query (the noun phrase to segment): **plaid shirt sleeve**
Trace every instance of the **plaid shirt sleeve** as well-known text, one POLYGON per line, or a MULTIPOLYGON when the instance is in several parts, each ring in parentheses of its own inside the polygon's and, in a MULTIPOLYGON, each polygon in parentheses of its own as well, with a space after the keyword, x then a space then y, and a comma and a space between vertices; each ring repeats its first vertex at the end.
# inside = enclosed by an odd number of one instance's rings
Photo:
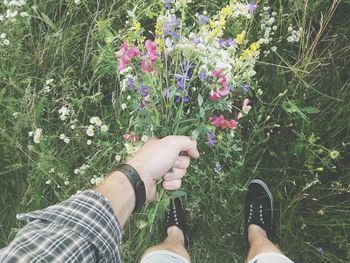
POLYGON ((0 262, 4 263, 17 262, 115 262, 121 262, 120 246, 121 244, 121 228, 115 216, 108 200, 100 194, 92 190, 88 190, 79 193, 59 204, 40 210, 28 213, 17 215, 18 219, 25 220, 29 223, 20 230, 14 240, 6 247, 0 250, 0 262))

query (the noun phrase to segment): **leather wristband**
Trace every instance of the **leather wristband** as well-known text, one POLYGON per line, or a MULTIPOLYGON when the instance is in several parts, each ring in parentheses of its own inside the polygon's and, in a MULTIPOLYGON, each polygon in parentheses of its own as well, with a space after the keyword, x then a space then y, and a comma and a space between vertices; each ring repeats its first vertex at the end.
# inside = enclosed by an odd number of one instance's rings
POLYGON ((140 177, 137 171, 131 166, 127 164, 120 164, 113 170, 118 171, 119 171, 126 175, 133 187, 135 192, 135 207, 133 211, 133 213, 142 207, 145 203, 146 195, 146 191, 144 183, 140 177))

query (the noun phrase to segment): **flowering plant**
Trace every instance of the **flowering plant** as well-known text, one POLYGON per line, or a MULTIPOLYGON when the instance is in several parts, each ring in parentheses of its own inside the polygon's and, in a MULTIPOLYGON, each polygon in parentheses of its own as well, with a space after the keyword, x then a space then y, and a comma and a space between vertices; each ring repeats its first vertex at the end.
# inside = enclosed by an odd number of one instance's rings
MULTIPOLYGON (((178 134, 190 134, 197 139, 207 138, 207 144, 213 146, 216 142, 216 133, 222 139, 224 134, 233 135, 240 127, 240 120, 250 112, 249 97, 253 94, 251 90, 254 86, 255 66, 257 61, 261 55, 263 46, 267 48, 272 39, 273 31, 278 28, 274 25, 276 12, 269 13, 271 9, 267 6, 259 8, 256 4, 233 0, 216 14, 210 17, 205 10, 202 14, 196 14, 195 19, 187 17, 188 1, 184 0, 163 0, 164 7, 157 19, 153 39, 144 40, 140 22, 133 16, 133 25, 128 36, 116 54, 119 62, 118 69, 118 75, 121 85, 121 96, 127 100, 122 109, 129 111, 132 116, 129 127, 130 131, 137 134, 159 135, 178 134), (250 33, 250 25, 257 17, 261 19, 260 35, 250 33)), ((265 56, 270 51, 264 51, 265 56)))

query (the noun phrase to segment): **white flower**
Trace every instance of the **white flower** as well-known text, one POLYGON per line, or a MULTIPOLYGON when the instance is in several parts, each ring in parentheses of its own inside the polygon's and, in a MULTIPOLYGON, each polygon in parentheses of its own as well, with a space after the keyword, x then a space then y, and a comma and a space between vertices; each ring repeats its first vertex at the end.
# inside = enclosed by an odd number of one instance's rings
POLYGON ((67 180, 65 180, 64 183, 65 185, 69 185, 69 181, 67 180))
POLYGON ((103 132, 107 132, 108 130, 108 126, 106 125, 102 125, 101 128, 102 133, 103 132))
POLYGON ((7 46, 11 43, 10 42, 8 39, 4 39, 3 42, 4 45, 7 46))
POLYGON ((95 124, 97 126, 101 126, 102 124, 102 122, 100 118, 96 116, 90 118, 90 122, 91 124, 95 124))
POLYGON ((76 128, 74 124, 73 123, 70 127, 70 129, 74 130, 76 128))
POLYGON ((52 79, 48 79, 47 81, 46 79, 46 83, 45 81, 46 85, 51 85, 49 84, 53 83, 54 80, 52 79))
POLYGON ((42 134, 42 130, 41 128, 37 128, 34 133, 34 139, 33 139, 36 144, 40 143, 40 141, 42 134))
POLYGON ((60 115, 60 119, 62 120, 66 120, 70 113, 70 111, 67 106, 63 106, 58 110, 60 111, 58 111, 60 115))
POLYGON ((49 173, 54 173, 55 171, 54 167, 53 169, 52 167, 49 171, 49 173))
POLYGON ((127 97, 127 100, 130 100, 131 98, 131 96, 129 94, 127 97))
POLYGON ((64 140, 66 138, 65 134, 60 134, 59 139, 64 140))
POLYGON ((6 33, 2 33, 0 36, 1 39, 5 39, 6 37, 6 33))
POLYGON ((96 177, 95 179, 94 177, 90 179, 90 183, 94 185, 96 184, 96 177))
POLYGON ((124 102, 121 106, 122 110, 126 110, 125 109, 127 106, 124 102))
POLYGON ((141 141, 146 142, 149 140, 149 137, 145 135, 144 134, 141 138, 141 141))
POLYGON ((63 141, 67 144, 71 141, 70 140, 67 136, 63 141))
POLYGON ((75 169, 74 172, 74 174, 79 174, 80 172, 80 170, 79 169, 75 169))
POLYGON ((87 130, 86 133, 89 137, 93 137, 95 135, 94 130, 94 126, 93 125, 89 125, 87 130))
POLYGON ((115 159, 118 163, 119 161, 120 163, 121 157, 120 155, 116 155, 115 158, 115 159))
POLYGON ((272 46, 274 47, 271 47, 271 51, 276 52, 277 51, 277 47, 276 46, 272 46))
POLYGON ((33 136, 33 131, 29 131, 31 132, 28 132, 28 136, 31 137, 33 136))
POLYGON ((22 17, 27 17, 30 15, 26 12, 21 12, 20 15, 22 17))
POLYGON ((80 4, 80 0, 74 0, 74 2, 77 6, 78 5, 80 4))
POLYGON ((51 180, 50 179, 46 181, 45 184, 47 185, 51 184, 51 180))
POLYGON ((91 145, 92 143, 92 141, 91 140, 87 140, 87 145, 91 145))

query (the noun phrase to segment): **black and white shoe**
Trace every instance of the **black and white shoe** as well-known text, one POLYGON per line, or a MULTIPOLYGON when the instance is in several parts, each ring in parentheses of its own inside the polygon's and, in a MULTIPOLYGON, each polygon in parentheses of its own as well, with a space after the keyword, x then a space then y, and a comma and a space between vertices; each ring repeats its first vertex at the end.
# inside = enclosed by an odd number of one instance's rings
POLYGON ((169 208, 165 215, 165 236, 167 236, 167 229, 172 226, 176 226, 182 231, 184 236, 185 247, 188 251, 189 246, 189 242, 188 233, 187 235, 188 228, 185 217, 185 213, 181 202, 181 199, 178 197, 175 198, 170 200, 170 203, 169 208))
POLYGON ((273 237, 273 198, 271 193, 268 187, 263 181, 257 179, 249 182, 248 186, 248 190, 245 197, 245 229, 246 235, 248 232, 248 228, 250 224, 254 224, 259 226, 266 231, 267 236, 270 241, 273 237))

